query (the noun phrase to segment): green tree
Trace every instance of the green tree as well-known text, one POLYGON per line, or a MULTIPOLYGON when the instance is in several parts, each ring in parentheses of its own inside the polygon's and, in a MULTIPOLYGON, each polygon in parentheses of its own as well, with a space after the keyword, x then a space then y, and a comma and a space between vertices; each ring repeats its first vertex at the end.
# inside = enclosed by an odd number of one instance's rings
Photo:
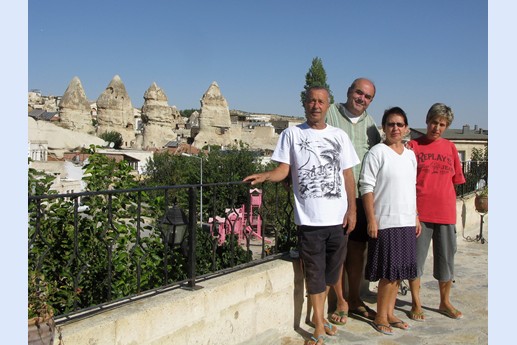
POLYGON ((301 98, 302 106, 305 104, 306 93, 309 88, 315 86, 319 86, 324 87, 328 89, 330 94, 330 102, 334 104, 334 100, 332 92, 326 80, 327 79, 326 74, 321 58, 317 57, 313 58, 311 66, 309 70, 306 75, 306 81, 304 89, 301 93, 301 98))
POLYGON ((114 131, 111 131, 107 132, 101 133, 99 137, 104 140, 111 143, 114 143, 114 148, 116 149, 120 149, 122 145, 123 141, 122 135, 118 132, 114 131))
POLYGON ((488 161, 488 145, 485 145, 484 148, 473 148, 472 150, 471 157, 471 161, 488 161))
POLYGON ((482 148, 472 148, 470 167, 468 172, 465 177, 468 183, 476 183, 475 189, 481 188, 480 183, 480 179, 484 180, 484 189, 485 193, 488 193, 488 145, 486 145, 482 148))
MULTIPOLYGON (((239 148, 236 146, 226 150, 221 150, 212 148, 204 163, 204 176, 203 181, 206 183, 229 182, 240 181, 245 177, 256 171, 255 154, 243 145, 239 148)), ((205 188, 203 198, 206 206, 205 210, 211 214, 214 212, 219 215, 223 214, 225 207, 239 207, 243 204, 247 203, 248 190, 250 186, 246 184, 232 186, 234 188, 205 188), (214 195, 217 200, 214 204, 214 195)))
POLYGON ((180 110, 180 115, 183 117, 189 118, 193 112, 198 111, 196 112, 200 113, 200 109, 183 109, 185 110, 180 110))
MULTIPOLYGON (((145 184, 150 186, 192 184, 199 184, 201 180, 200 159, 203 159, 203 184, 239 181, 258 170, 255 161, 256 153, 249 150, 242 142, 228 149, 222 151, 219 146, 211 145, 209 154, 202 153, 195 158, 174 155, 167 152, 155 153, 153 158, 148 159, 147 166, 145 184)), ((203 213, 212 212, 211 204, 215 192, 219 206, 215 213, 223 211, 225 207, 229 207, 229 202, 246 203, 247 190, 249 186, 239 185, 232 188, 204 188, 203 195, 203 201, 206 206, 203 213), (226 205, 219 201, 225 200, 226 205)), ((181 203, 187 195, 175 195, 181 203)))
POLYGON ((147 161, 145 175, 146 177, 145 184, 149 186, 172 185, 186 184, 190 175, 195 174, 196 171, 194 165, 189 165, 186 161, 187 158, 172 154, 166 151, 162 152, 155 152, 152 158, 148 158, 147 161))
POLYGON ((88 159, 88 164, 83 166, 84 174, 83 180, 87 182, 87 191, 96 191, 112 189, 125 189, 137 187, 138 183, 132 173, 132 169, 126 160, 122 160, 117 163, 114 159, 110 158, 103 154, 97 153, 94 145, 90 145, 89 153, 91 153, 88 159))

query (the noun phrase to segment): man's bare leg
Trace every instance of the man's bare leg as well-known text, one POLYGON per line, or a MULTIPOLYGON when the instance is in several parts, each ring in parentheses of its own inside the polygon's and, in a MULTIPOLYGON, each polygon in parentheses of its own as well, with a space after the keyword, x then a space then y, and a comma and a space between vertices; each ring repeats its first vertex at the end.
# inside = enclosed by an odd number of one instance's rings
MULTIPOLYGON (((360 294, 360 288, 363 277, 364 257, 366 246, 366 242, 353 241, 349 239, 347 249, 347 255, 345 263, 345 267, 348 278, 348 300, 349 310, 356 313, 360 310, 359 314, 372 320, 375 316, 375 312, 368 308, 361 299, 360 294)), ((343 285, 344 287, 344 280, 343 285)))
POLYGON ((343 286, 344 266, 340 270, 338 281, 332 287, 335 293, 336 305, 336 310, 329 310, 329 315, 330 313, 329 319, 339 324, 343 324, 347 322, 348 308, 348 304, 344 297, 343 286))
POLYGON ((309 296, 312 306, 313 311, 312 322, 314 325, 315 330, 312 336, 316 339, 322 335, 328 334, 329 335, 334 335, 337 331, 337 327, 330 325, 326 327, 327 322, 324 317, 324 311, 326 298, 329 290, 329 286, 327 286, 325 291, 320 293, 314 294, 310 294, 309 296))

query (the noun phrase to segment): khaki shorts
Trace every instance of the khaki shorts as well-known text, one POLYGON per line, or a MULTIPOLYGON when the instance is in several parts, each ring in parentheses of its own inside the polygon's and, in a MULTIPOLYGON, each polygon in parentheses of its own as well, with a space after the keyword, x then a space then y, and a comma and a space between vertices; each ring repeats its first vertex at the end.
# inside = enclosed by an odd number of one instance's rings
POLYGON ((454 256, 457 250, 456 231, 456 226, 452 224, 440 224, 425 222, 419 222, 422 226, 422 231, 420 235, 417 239, 417 273, 418 277, 422 276, 424 267, 431 241, 433 242, 433 277, 441 282, 449 281, 454 279, 454 256))

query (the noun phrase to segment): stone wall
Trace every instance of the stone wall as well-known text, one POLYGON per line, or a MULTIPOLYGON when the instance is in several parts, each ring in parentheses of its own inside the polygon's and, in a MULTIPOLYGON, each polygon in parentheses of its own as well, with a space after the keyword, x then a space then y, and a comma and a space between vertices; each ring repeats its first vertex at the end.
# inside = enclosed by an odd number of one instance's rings
MULTIPOLYGON (((62 323, 59 327, 65 344, 83 345, 124 345, 201 344, 268 344, 279 343, 280 336, 291 332, 304 322, 306 306, 303 279, 299 263, 295 261, 278 259, 250 268, 205 281, 199 284, 204 287, 196 291, 189 291, 178 289, 161 293, 152 297, 141 299, 78 321, 62 323)), ((479 231, 480 217, 474 209, 474 196, 457 201, 458 216, 457 233, 458 241, 463 241, 462 236, 475 237, 479 231)), ((58 335, 53 344, 59 345, 58 335)), ((487 215, 484 224, 489 224, 487 215)))
MULTIPOLYGON (((98 345, 127 344, 152 345, 171 344, 239 344, 258 337, 263 333, 286 331, 293 328, 293 317, 295 284, 303 288, 303 283, 297 262, 275 260, 263 264, 200 283, 203 288, 196 291, 177 289, 131 303, 76 322, 71 322, 61 326, 62 340, 67 344, 94 344, 98 345)), ((302 290, 297 293, 300 315, 304 298, 302 290)), ((57 335, 54 344, 58 344, 57 335)))

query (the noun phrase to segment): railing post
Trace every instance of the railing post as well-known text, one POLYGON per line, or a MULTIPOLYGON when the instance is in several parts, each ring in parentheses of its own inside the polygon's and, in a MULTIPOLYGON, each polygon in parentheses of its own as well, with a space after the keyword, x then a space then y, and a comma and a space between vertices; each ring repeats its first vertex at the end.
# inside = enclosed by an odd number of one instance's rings
MULTIPOLYGON (((189 228, 188 245, 189 249, 188 252, 187 271, 188 281, 187 285, 182 288, 189 290, 197 290, 202 288, 202 286, 196 285, 196 250, 197 240, 196 211, 196 193, 194 188, 190 186, 189 191, 189 228)), ((200 225, 202 229, 202 222, 200 225)))

